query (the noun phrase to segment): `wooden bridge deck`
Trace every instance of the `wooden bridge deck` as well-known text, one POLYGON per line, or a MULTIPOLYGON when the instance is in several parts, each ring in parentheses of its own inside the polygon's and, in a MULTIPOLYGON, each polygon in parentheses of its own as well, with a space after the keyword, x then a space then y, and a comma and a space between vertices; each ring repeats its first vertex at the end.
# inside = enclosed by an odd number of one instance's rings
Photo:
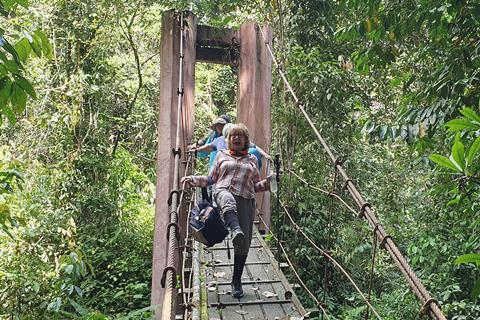
POLYGON ((203 255, 200 259, 204 267, 203 272, 205 277, 206 295, 204 293, 202 304, 208 308, 208 315, 210 320, 262 320, 266 319, 271 320, 302 319, 306 312, 300 303, 291 286, 278 266, 277 262, 256 227, 251 246, 242 278, 244 297, 240 299, 236 299, 231 296, 230 282, 233 270, 233 248, 230 243, 231 260, 228 259, 227 248, 224 243, 203 250, 203 255))

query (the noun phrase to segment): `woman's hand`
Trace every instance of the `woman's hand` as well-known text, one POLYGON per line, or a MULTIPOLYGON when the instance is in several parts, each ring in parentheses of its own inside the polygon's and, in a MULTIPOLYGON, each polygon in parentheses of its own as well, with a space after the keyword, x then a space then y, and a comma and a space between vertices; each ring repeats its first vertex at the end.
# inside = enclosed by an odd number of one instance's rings
POLYGON ((196 152, 197 146, 197 144, 192 144, 188 146, 187 147, 187 152, 192 153, 196 152))
POLYGON ((181 184, 185 184, 190 187, 195 187, 194 180, 193 176, 186 176, 181 179, 181 184))

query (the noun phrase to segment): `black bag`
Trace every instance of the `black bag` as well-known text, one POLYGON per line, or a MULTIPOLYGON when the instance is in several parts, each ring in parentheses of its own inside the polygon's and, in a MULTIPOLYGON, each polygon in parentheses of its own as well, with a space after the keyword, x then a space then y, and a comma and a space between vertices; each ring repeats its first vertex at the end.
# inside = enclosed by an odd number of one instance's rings
POLYGON ((218 211, 206 200, 201 200, 192 210, 189 225, 194 239, 208 246, 213 246, 214 244, 222 242, 228 234, 228 231, 223 222, 218 211))

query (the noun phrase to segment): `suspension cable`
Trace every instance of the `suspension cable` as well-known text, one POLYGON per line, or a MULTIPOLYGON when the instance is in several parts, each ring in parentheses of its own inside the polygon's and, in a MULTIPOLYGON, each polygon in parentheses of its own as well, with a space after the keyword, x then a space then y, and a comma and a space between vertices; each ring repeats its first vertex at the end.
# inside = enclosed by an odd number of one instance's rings
POLYGON ((346 188, 361 210, 360 217, 365 218, 375 231, 380 240, 381 246, 387 250, 397 266, 405 277, 411 288, 417 296, 422 301, 422 306, 420 310, 421 314, 428 312, 430 316, 438 320, 447 320, 440 308, 438 301, 432 298, 419 279, 413 271, 401 253, 390 235, 388 235, 380 224, 370 205, 363 198, 351 179, 347 175, 341 164, 334 155, 330 148, 321 135, 301 103, 284 74, 279 64, 274 55, 269 43, 264 34, 262 28, 258 28, 265 43, 267 49, 277 69, 287 88, 304 117, 311 127, 324 150, 330 159, 335 165, 345 182, 346 188))
POLYGON ((378 319, 382 319, 375 309, 370 303, 358 286, 346 270, 328 253, 324 250, 319 247, 300 227, 295 221, 282 202, 281 201, 281 205, 286 214, 297 231, 298 231, 305 237, 308 242, 324 256, 328 259, 344 274, 360 295, 367 305, 372 311, 378 319))
POLYGON ((184 89, 183 86, 183 72, 184 54, 183 50, 184 30, 184 14, 182 11, 179 16, 180 32, 179 38, 180 44, 179 71, 177 97, 177 121, 176 136, 174 154, 174 164, 173 185, 171 193, 171 201, 170 222, 167 231, 168 241, 167 266, 163 272, 162 281, 162 285, 165 289, 162 313, 162 320, 172 320, 172 313, 175 309, 175 296, 174 291, 176 287, 176 275, 175 262, 177 257, 174 238, 179 239, 178 230, 178 222, 179 184, 179 167, 181 154, 180 147, 181 142, 180 137, 182 118, 181 120, 182 113, 184 89))
MULTIPOLYGON (((306 285, 304 281, 302 280, 300 276, 291 262, 285 249, 281 242, 275 235, 267 225, 266 227, 267 229, 275 240, 279 245, 279 246, 283 252, 285 257, 291 268, 294 274, 300 283, 302 287, 310 296, 315 302, 318 307, 322 310, 322 317, 324 315, 328 317, 328 314, 326 310, 322 305, 322 304, 306 285)), ((264 224, 266 224, 265 223, 264 219, 260 216, 260 218, 264 224)))
POLYGON ((331 192, 321 188, 314 186, 307 181, 292 170, 287 168, 287 172, 288 171, 303 183, 307 186, 307 187, 325 194, 335 198, 341 202, 348 210, 352 212, 355 216, 359 213, 355 210, 344 201, 339 195, 334 192, 331 192))
MULTIPOLYGON (((371 264, 370 275, 368 291, 368 300, 371 301, 371 294, 375 270, 375 266, 377 249, 377 238, 374 230, 373 234, 372 247, 372 259, 371 264)), ((367 309, 365 315, 365 320, 368 320, 369 316, 369 309, 367 309)))

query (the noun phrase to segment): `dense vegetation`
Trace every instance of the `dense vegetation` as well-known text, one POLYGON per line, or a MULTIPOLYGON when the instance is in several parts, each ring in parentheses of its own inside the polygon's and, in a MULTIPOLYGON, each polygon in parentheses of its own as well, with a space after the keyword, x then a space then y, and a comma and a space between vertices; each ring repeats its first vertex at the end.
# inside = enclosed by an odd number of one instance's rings
MULTIPOLYGON (((204 24, 235 27, 249 18, 270 23, 276 35, 275 51, 302 102, 353 178, 428 289, 439 300, 448 319, 476 319, 480 317, 478 276, 480 236, 479 198, 480 110, 480 5, 477 1, 461 0, 409 1, 309 0, 241 1, 237 0, 183 1, 0 0, 0 319, 60 319, 149 318, 150 296, 158 84, 161 11, 172 8, 193 10, 204 24)), ((282 198, 308 234, 340 260, 365 292, 368 288, 373 238, 365 222, 355 218, 330 198, 312 192, 284 169, 282 198)), ((281 154, 283 165, 309 180, 312 184, 341 192, 341 181, 333 187, 334 173, 307 122, 297 116, 298 112, 279 78, 275 76, 272 106, 273 140, 272 152, 281 154)), ((276 214, 273 230, 283 229, 288 240, 289 252, 295 252, 294 261, 308 285, 338 319, 363 319, 365 306, 346 280, 276 214)), ((419 303, 384 251, 378 251, 371 301, 384 319, 417 319, 419 303)), ((197 126, 204 129, 217 113, 234 113, 235 69, 197 65, 197 126)), ((299 292, 306 306, 314 306, 307 294, 299 292)))

